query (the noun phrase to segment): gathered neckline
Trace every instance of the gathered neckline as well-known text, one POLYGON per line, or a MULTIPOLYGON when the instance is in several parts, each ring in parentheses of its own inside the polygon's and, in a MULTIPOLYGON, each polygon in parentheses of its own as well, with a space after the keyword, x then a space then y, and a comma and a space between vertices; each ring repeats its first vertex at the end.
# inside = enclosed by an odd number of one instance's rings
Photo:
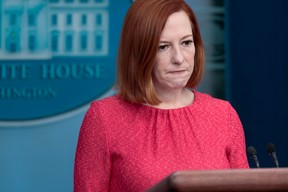
POLYGON ((164 109, 166 108, 160 108, 148 105, 142 104, 141 105, 140 103, 141 107, 146 108, 151 110, 160 111, 178 111, 182 109, 188 109, 194 106, 198 101, 198 97, 199 95, 197 91, 191 90, 194 94, 194 98, 192 103, 188 105, 180 107, 174 108, 170 108, 164 109))

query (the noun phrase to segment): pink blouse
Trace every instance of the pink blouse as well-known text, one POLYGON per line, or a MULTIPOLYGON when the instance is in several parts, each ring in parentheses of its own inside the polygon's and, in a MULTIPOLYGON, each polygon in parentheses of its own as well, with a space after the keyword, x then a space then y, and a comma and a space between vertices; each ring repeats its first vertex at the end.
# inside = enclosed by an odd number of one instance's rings
POLYGON ((185 107, 174 109, 161 109, 139 104, 133 104, 123 100, 117 96, 112 96, 92 103, 84 118, 80 131, 75 161, 74 180, 74 192, 103 192, 107 191, 116 192, 138 192, 146 190, 173 172, 179 170, 229 169, 232 168, 248 168, 248 164, 246 154, 246 148, 243 128, 237 114, 229 102, 214 98, 206 94, 195 91, 195 101, 190 105, 185 107))

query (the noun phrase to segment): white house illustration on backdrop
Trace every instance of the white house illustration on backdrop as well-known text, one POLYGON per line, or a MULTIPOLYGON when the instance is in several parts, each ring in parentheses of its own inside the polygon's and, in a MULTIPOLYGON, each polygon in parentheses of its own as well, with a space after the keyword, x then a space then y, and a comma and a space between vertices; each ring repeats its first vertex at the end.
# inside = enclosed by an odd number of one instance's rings
POLYGON ((1 27, 0 34, 0 60, 35 59, 50 59, 54 57, 69 57, 104 56, 108 55, 108 35, 109 17, 108 8, 109 4, 108 0, 0 0, 0 23, 1 27))

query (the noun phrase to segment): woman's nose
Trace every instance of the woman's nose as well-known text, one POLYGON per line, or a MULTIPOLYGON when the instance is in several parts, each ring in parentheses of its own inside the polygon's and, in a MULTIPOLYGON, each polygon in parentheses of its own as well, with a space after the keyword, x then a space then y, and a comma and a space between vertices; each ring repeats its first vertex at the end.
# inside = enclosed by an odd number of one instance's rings
POLYGON ((172 52, 172 57, 171 59, 173 64, 182 64, 184 61, 184 57, 182 51, 180 47, 175 47, 172 52))

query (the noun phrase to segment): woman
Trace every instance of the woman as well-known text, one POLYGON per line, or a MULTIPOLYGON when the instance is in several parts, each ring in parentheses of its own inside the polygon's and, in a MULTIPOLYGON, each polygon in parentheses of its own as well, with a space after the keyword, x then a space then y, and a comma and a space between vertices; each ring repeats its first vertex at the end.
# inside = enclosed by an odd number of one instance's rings
POLYGON ((179 170, 229 169, 230 168, 248 168, 243 128, 237 114, 231 105, 226 101, 220 100, 194 90, 201 80, 204 64, 204 52, 199 29, 195 16, 190 7, 182 0, 136 0, 128 11, 123 26, 119 48, 117 76, 118 94, 92 103, 84 119, 80 132, 75 160, 74 191, 114 191, 137 192, 146 190, 173 172, 179 170))

